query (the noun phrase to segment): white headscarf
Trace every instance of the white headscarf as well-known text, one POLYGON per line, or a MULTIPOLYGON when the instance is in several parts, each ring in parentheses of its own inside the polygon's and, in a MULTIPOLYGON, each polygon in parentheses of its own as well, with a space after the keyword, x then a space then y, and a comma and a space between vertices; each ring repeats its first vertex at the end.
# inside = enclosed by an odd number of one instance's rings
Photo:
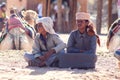
POLYGON ((49 17, 41 17, 43 18, 39 18, 36 20, 36 24, 41 23, 42 23, 43 27, 44 27, 45 31, 51 34, 56 34, 53 28, 53 20, 49 17))

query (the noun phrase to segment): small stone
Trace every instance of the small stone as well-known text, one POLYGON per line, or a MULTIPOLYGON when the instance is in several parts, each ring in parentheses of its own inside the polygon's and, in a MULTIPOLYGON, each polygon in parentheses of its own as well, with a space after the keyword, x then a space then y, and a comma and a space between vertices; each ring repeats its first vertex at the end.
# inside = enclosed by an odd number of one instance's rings
POLYGON ((15 70, 15 68, 11 68, 11 70, 15 70))

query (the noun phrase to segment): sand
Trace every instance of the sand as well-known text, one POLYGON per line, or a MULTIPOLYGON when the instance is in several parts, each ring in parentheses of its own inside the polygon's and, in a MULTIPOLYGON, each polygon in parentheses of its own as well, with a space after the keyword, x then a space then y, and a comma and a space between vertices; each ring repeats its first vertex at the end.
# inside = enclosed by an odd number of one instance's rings
MULTIPOLYGON (((100 35, 101 43, 101 47, 98 46, 97 49, 98 61, 97 59, 96 68, 94 69, 85 70, 79 69, 61 68, 54 68, 46 67, 42 68, 36 67, 27 67, 27 64, 24 59, 23 56, 24 51, 23 50, 19 51, 18 50, 0 51, 0 80, 120 80, 120 69, 118 67, 118 60, 114 57, 112 52, 109 52, 106 48, 105 43, 106 45, 106 35, 100 35)), ((61 35, 60 37, 67 43, 68 35, 61 35)))

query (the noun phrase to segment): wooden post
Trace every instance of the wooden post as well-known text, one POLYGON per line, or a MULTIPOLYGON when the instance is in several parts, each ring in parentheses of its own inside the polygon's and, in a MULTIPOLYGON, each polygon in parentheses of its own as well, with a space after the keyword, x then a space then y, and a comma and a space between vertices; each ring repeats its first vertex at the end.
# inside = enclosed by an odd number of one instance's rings
POLYGON ((58 32, 59 32, 63 31, 61 30, 62 24, 62 0, 58 0, 57 3, 58 9, 57 18, 57 22, 58 32))
POLYGON ((70 24, 69 22, 70 25, 70 29, 73 30, 77 29, 76 24, 76 18, 75 17, 77 16, 75 16, 77 8, 77 0, 69 0, 70 2, 70 11, 69 16, 70 14, 69 19, 70 24))
POLYGON ((112 20, 112 0, 108 0, 108 28, 109 30, 112 20))
POLYGON ((87 6, 88 0, 78 0, 78 2, 79 2, 81 6, 80 5, 79 11, 83 12, 87 12, 87 6))
POLYGON ((43 12, 43 16, 44 16, 48 15, 46 14, 47 8, 46 3, 47 5, 47 0, 42 0, 43 6, 43 10, 42 8, 43 12))
POLYGON ((96 24, 97 28, 96 26, 97 30, 97 33, 100 34, 101 34, 101 30, 102 22, 102 8, 103 0, 97 0, 97 15, 96 24))
POLYGON ((47 3, 47 16, 50 16, 50 8, 51 10, 50 1, 52 0, 48 0, 47 3))

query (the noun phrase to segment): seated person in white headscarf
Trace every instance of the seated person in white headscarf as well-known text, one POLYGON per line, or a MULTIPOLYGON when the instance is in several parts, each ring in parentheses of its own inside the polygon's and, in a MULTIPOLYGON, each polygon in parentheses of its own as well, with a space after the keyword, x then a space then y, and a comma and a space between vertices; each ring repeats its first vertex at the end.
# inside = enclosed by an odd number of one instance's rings
POLYGON ((64 53, 64 49, 66 46, 66 45, 55 32, 53 28, 53 22, 51 18, 49 17, 45 17, 38 19, 36 22, 36 28, 38 32, 34 41, 33 47, 32 54, 25 53, 24 58, 25 56, 25 59, 28 63, 29 66, 36 66, 40 67, 47 66, 56 66, 58 65, 57 61, 58 63, 58 58, 57 58, 59 54, 60 53, 64 53))

